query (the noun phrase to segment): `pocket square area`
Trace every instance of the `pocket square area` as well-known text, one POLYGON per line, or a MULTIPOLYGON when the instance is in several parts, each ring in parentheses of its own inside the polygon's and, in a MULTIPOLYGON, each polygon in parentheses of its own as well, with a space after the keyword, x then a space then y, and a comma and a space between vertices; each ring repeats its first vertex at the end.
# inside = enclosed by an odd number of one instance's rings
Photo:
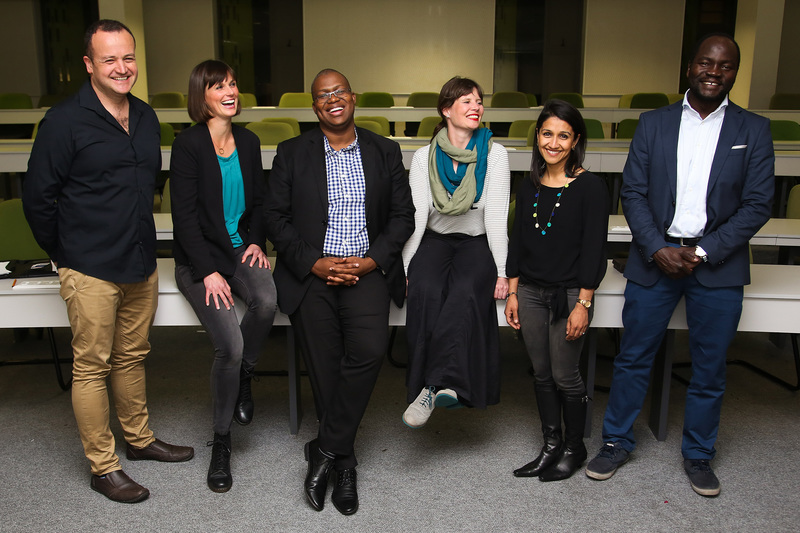
POLYGON ((740 149, 744 149, 748 146, 746 145, 735 145, 730 149, 735 150, 740 149))

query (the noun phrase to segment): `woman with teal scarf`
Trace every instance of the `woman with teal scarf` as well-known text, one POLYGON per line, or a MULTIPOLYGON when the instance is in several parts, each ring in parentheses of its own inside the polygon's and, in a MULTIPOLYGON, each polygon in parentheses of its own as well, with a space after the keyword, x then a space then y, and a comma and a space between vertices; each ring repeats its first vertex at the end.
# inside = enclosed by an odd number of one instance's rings
POLYGON ((508 288, 505 267, 508 243, 507 234, 510 176, 507 152, 502 145, 492 142, 491 131, 480 126, 483 113, 482 90, 475 81, 455 76, 440 91, 437 109, 442 120, 435 130, 430 144, 415 152, 409 176, 415 207, 415 231, 404 247, 403 256, 408 283, 406 328, 409 346, 407 381, 409 406, 403 415, 403 422, 414 429, 424 427, 436 406, 452 408, 463 406, 482 408, 499 402, 499 349, 497 316, 495 299, 506 299, 508 288))

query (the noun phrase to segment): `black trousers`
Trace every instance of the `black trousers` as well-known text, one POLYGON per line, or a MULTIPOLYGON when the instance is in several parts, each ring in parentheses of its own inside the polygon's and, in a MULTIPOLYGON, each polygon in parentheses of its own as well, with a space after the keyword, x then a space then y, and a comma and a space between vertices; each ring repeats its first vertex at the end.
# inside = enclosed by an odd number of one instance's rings
POLYGON ((318 437, 320 446, 324 451, 336 454, 335 469, 354 468, 357 464, 354 449, 355 437, 377 379, 387 349, 389 333, 388 320, 390 298, 386 281, 382 273, 376 270, 362 277, 355 286, 347 287, 328 286, 323 279, 314 279, 296 312, 291 315, 291 321, 298 334, 298 339, 310 377, 320 424, 318 437))

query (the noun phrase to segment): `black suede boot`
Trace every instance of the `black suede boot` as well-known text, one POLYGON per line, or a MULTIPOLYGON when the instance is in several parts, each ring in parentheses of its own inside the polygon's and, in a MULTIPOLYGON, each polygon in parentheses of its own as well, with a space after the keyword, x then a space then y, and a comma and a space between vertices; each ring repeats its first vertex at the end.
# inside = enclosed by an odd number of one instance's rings
POLYGON ((587 457, 587 452, 583 441, 587 402, 588 398, 584 395, 578 396, 562 395, 562 403, 565 431, 565 443, 558 461, 542 472, 538 478, 542 481, 555 481, 569 478, 581 467, 587 457))
POLYGON ((513 472, 515 477, 535 477, 555 462, 560 455, 562 446, 561 419, 561 403, 559 394, 552 385, 537 385, 535 389, 538 410, 542 426, 544 444, 538 457, 531 462, 513 472))
POLYGON ((247 425, 251 423, 254 411, 254 404, 252 398, 251 384, 254 374, 254 368, 247 368, 243 363, 240 370, 240 383, 238 396, 234 411, 234 420, 241 425, 247 425))
POLYGON ((208 487, 213 491, 219 493, 226 492, 232 487, 232 478, 230 468, 231 444, 231 438, 230 433, 223 435, 215 433, 213 441, 208 444, 212 446, 212 453, 207 478, 208 487))

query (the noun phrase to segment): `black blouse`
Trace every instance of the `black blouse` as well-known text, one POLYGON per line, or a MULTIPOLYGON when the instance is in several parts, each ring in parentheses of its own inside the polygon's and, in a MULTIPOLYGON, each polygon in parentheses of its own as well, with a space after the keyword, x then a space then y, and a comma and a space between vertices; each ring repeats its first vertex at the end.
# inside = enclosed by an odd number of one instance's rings
POLYGON ((515 218, 509 244, 507 271, 509 277, 520 277, 521 282, 547 287, 583 288, 596 289, 604 277, 607 265, 606 254, 607 229, 609 212, 609 199, 605 181, 589 171, 582 173, 565 189, 540 186, 538 217, 540 228, 536 229, 534 216, 537 190, 529 178, 522 181, 516 196, 515 218), (562 192, 559 207, 554 208, 558 192, 562 192), (552 226, 546 227, 549 220, 552 226))

